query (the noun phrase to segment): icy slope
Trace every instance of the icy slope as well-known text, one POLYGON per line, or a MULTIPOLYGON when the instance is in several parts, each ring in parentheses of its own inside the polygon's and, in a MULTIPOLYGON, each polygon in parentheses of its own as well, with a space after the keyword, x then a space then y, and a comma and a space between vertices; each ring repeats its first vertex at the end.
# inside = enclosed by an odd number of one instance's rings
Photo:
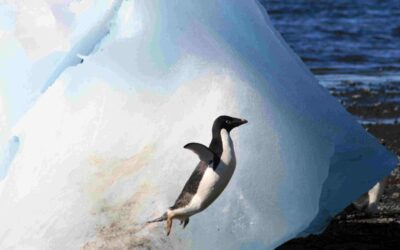
MULTIPOLYGON (((18 121, 20 117, 55 80, 65 68, 79 64, 84 56, 93 51, 98 42, 107 34, 109 25, 121 1, 94 1, 50 0, 34 0, 30 1, 6 1, 0 4, 0 90, 2 94, 0 98, 0 135, 7 134, 12 126, 18 121)), ((4 136, 2 141, 0 138, 0 146, 4 141, 4 136)))
MULTIPOLYGON (((11 156, 5 159, 8 171, 0 185, 0 246, 6 249, 128 249, 146 247, 158 249, 271 249, 292 237, 305 232, 318 232, 332 216, 369 188, 395 166, 396 159, 363 130, 355 121, 316 81, 304 65, 275 31, 262 8, 254 1, 237 0, 201 1, 179 1, 133 0, 129 1, 57 1, 68 7, 80 3, 89 11, 102 3, 109 3, 101 16, 76 20, 78 27, 88 27, 60 58, 56 68, 33 70, 47 79, 21 97, 21 103, 27 103, 28 97, 38 89, 47 89, 36 100, 11 128, 9 144, 19 144, 8 148, 11 156), (181 147, 191 141, 207 144, 211 138, 211 124, 221 113, 246 118, 250 123, 232 132, 237 157, 237 169, 230 184, 218 200, 208 209, 193 217, 184 232, 176 223, 170 237, 165 236, 162 224, 144 225, 145 221, 161 214, 174 201, 197 162, 197 156, 181 147), (81 47, 86 56, 82 64, 73 60, 79 53, 81 47)), ((10 57, 29 68, 33 67, 11 53, 10 57)), ((2 91, 2 99, 10 98, 10 93, 2 91)), ((20 110, 10 110, 10 114, 22 114, 20 110)), ((48 57, 56 49, 49 47, 48 57)), ((12 86, 8 77, 4 86, 12 86)))

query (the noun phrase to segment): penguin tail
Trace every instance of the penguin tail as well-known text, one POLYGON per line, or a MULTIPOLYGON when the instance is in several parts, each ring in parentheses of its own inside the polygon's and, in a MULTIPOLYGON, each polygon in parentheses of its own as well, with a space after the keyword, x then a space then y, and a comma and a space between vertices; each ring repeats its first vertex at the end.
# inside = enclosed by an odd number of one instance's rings
POLYGON ((167 212, 165 212, 162 216, 152 220, 145 222, 148 224, 157 222, 161 222, 167 220, 167 212))

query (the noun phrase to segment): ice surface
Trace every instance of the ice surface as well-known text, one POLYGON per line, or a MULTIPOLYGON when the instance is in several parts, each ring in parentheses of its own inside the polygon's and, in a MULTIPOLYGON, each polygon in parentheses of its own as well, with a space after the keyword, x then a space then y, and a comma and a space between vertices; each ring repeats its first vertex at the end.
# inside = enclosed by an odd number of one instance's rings
MULTIPOLYGON (((89 1, 55 0, 51 1, 33 0, 31 1, 6 1, 0 4, 0 88, 2 95, 0 99, 0 110, 3 117, 0 121, 0 135, 5 134, 16 122, 19 118, 35 101, 47 87, 51 85, 65 68, 81 63, 81 57, 90 53, 98 42, 104 37, 109 23, 110 23, 116 8, 120 6, 121 1, 89 1)), ((5 143, 1 139, 0 143, 5 143)))
POLYGON ((13 136, 3 149, 3 150, 0 151, 1 152, 0 157, 0 180, 1 180, 6 176, 8 171, 8 167, 10 166, 13 159, 19 147, 19 138, 15 136, 13 136))
POLYGON ((274 29, 262 7, 255 1, 242 0, 162 1, 150 0, 112 1, 31 1, 42 4, 42 8, 26 10, 25 2, 0 6, 0 12, 10 12, 9 18, 0 25, 2 34, 7 40, 2 39, 0 65, 12 65, 9 72, 2 68, 0 110, 5 110, 0 128, 13 139, 4 141, 4 151, 11 152, 3 169, 8 170, 0 184, 0 244, 2 248, 21 249, 128 249, 146 247, 164 249, 272 249, 292 237, 320 231, 331 217, 372 186, 395 166, 396 158, 367 134, 327 91, 317 84, 316 80, 274 29), (171 237, 166 237, 162 224, 144 225, 145 221, 162 214, 174 201, 197 162, 197 157, 181 147, 189 142, 210 143, 212 121, 221 114, 246 118, 250 123, 232 132, 237 158, 237 169, 230 184, 218 200, 205 211, 193 217, 185 231, 175 224, 171 237), (34 22, 26 22, 27 17, 39 19, 34 22), (54 38, 46 39, 52 33, 54 38), (65 42, 63 49, 58 47, 65 42))

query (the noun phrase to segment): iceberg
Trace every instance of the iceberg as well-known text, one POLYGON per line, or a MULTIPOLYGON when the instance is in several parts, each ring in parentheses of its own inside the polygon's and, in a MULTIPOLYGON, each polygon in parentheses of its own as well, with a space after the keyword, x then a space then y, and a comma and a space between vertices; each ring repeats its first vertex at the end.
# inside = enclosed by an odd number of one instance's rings
POLYGON ((1 24, 0 62, 1 66, 0 133, 8 138, 0 140, 5 157, 1 162, 0 199, 0 245, 2 249, 255 249, 273 249, 291 238, 321 231, 333 216, 380 180, 396 166, 397 159, 364 130, 318 82, 273 27, 264 9, 256 0, 183 1, 136 0, 116 1, 89 0, 77 1, 35 0, 42 8, 31 8, 24 3, 7 3, 0 6, 1 24), (175 199, 196 165, 197 157, 181 147, 192 141, 209 144, 213 119, 223 114, 246 118, 250 124, 232 133, 237 159, 236 172, 225 191, 208 209, 193 217, 185 230, 174 226, 171 236, 166 237, 163 224, 145 224, 147 220, 160 215, 175 199))

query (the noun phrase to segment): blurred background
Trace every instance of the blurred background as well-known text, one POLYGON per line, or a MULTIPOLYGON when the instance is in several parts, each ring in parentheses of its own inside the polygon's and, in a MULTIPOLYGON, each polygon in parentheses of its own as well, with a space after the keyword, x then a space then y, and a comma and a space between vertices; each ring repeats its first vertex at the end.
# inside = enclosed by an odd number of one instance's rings
POLYGON ((347 78, 356 80, 361 76, 375 76, 373 80, 383 82, 393 77, 399 81, 400 61, 400 2, 395 0, 286 0, 260 0, 267 10, 275 26, 281 33, 286 40, 301 57, 315 74, 327 77, 320 78, 325 82, 336 81, 332 77, 342 77, 347 74, 347 78))
MULTIPOLYGON (((324 87, 341 102, 348 111, 357 117, 358 121, 386 147, 400 155, 400 0, 259 0, 268 12, 273 24, 292 48, 302 59, 324 87)), ((350 206, 342 213, 335 218, 323 234, 291 241, 278 249, 400 249, 400 173, 397 167, 388 179, 377 213, 373 214, 357 210, 350 206)))

